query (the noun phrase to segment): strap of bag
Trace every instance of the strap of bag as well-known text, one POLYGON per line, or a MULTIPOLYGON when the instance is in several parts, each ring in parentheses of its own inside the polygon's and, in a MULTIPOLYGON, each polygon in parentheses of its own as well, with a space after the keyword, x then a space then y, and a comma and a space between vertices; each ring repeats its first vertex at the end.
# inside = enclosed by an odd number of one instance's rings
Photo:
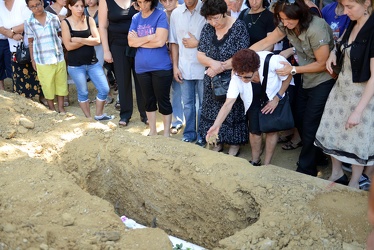
POLYGON ((273 53, 269 53, 266 57, 265 59, 263 71, 263 79, 261 87, 261 101, 263 102, 268 100, 268 97, 266 93, 267 83, 268 76, 269 64, 270 60, 273 55, 273 53))

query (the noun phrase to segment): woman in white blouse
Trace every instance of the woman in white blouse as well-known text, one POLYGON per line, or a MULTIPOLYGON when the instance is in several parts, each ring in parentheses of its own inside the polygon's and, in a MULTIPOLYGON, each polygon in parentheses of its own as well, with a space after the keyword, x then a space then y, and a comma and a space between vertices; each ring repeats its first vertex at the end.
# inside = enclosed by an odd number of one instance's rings
MULTIPOLYGON (((284 57, 277 55, 273 55, 269 62, 268 78, 266 92, 269 99, 268 103, 261 109, 260 97, 261 95, 261 83, 263 79, 262 73, 266 56, 272 52, 262 51, 257 53, 249 49, 244 49, 237 52, 232 58, 232 76, 226 98, 225 102, 218 114, 213 126, 208 130, 206 138, 208 142, 217 136, 221 125, 230 111, 238 96, 242 99, 245 107, 245 111, 249 120, 250 140, 252 155, 250 163, 255 166, 262 166, 260 157, 262 146, 262 133, 259 126, 259 120, 258 116, 260 111, 265 114, 273 112, 277 106, 279 101, 285 96, 285 92, 289 85, 292 79, 292 75, 284 76, 280 76, 276 74, 276 70, 283 67, 285 63, 289 64, 284 57)), ((278 132, 266 133, 266 141, 264 165, 270 164, 278 138, 278 132)))

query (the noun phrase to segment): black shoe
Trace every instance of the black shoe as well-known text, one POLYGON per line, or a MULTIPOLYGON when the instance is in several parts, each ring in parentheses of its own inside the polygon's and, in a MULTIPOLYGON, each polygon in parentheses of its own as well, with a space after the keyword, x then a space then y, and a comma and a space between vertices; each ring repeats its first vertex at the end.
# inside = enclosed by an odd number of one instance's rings
POLYGON ((254 166, 261 166, 261 160, 256 161, 258 162, 249 161, 249 163, 253 165, 254 166))
POLYGON ((201 147, 204 147, 206 145, 206 141, 202 139, 200 139, 196 141, 195 144, 201 147))
POLYGON ((349 180, 346 174, 345 174, 338 179, 333 182, 344 185, 348 185, 349 181, 349 180))
POLYGON ((148 118, 146 117, 141 117, 141 121, 146 125, 149 125, 148 118))

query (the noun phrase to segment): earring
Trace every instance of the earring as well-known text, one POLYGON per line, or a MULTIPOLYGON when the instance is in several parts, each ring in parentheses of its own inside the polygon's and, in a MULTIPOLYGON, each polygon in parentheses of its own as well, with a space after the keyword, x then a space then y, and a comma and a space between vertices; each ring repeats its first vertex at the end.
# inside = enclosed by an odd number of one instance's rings
POLYGON ((368 13, 367 8, 364 13, 365 16, 369 14, 368 13))

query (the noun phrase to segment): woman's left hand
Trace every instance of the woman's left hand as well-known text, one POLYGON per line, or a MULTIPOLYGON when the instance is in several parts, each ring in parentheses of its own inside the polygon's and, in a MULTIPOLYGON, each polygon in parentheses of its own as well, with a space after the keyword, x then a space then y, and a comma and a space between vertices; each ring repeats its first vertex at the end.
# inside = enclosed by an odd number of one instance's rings
POLYGON ((359 112, 355 111, 353 111, 349 117, 345 125, 345 129, 348 130, 346 129, 353 128, 355 126, 356 126, 360 123, 361 119, 361 114, 359 112))
POLYGON ((271 115, 276 108, 279 102, 278 100, 274 99, 270 101, 269 101, 264 108, 261 109, 261 111, 263 114, 267 114, 270 113, 271 115))
POLYGON ((280 69, 276 70, 276 73, 280 76, 288 76, 290 73, 292 69, 292 65, 291 65, 287 62, 279 62, 284 65, 284 67, 280 69))
POLYGON ((138 37, 137 32, 134 30, 130 31, 129 31, 128 35, 130 36, 128 37, 138 37))

